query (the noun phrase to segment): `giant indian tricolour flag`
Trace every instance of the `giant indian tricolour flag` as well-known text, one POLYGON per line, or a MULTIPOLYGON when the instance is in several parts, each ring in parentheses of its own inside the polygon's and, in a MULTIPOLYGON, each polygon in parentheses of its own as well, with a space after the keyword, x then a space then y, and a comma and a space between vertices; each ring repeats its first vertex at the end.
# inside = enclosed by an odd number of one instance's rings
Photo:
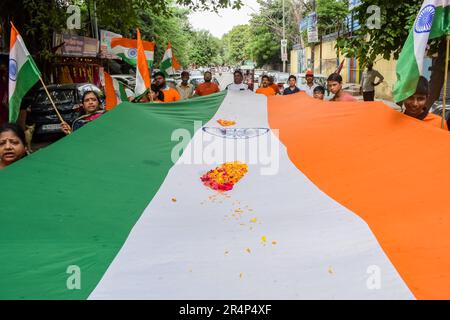
POLYGON ((424 75, 424 59, 428 41, 434 39, 450 34, 450 0, 425 0, 416 18, 415 22, 405 43, 399 58, 396 69, 397 77, 397 82, 394 88, 394 98, 396 102, 401 102, 414 94, 418 83, 419 77, 424 75))
POLYGON ((40 72, 35 63, 32 57, 28 51, 21 36, 13 24, 11 23, 9 73, 9 121, 14 122, 17 120, 22 99, 40 78, 40 72))
POLYGON ((447 202, 450 173, 441 166, 450 162, 450 133, 397 112, 380 102, 321 102, 302 94, 268 97, 249 92, 227 92, 166 104, 134 104, 125 102, 66 138, 0 171, 0 179, 9 188, 0 194, 0 258, 1 264, 0 299, 371 299, 413 299, 450 298, 450 208, 447 202), (248 172, 228 192, 217 192, 203 184, 199 177, 223 163, 239 161, 248 165, 248 172), (219 120, 235 121, 234 126, 222 127, 219 120))

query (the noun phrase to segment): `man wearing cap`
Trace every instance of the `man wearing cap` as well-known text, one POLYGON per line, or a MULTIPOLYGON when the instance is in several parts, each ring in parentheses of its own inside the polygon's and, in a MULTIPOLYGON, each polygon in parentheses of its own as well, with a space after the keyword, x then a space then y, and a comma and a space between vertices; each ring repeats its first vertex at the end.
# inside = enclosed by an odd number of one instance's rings
POLYGON ((314 84, 314 75, 312 70, 308 70, 305 75, 306 83, 299 86, 300 91, 304 91, 308 95, 312 98, 314 94, 314 90, 317 86, 318 85, 314 84))

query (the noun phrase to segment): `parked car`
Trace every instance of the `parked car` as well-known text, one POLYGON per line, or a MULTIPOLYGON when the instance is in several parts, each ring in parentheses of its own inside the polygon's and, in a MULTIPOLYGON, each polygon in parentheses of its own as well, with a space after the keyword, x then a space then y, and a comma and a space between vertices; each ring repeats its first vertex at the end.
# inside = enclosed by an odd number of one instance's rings
MULTIPOLYGON (((332 94, 329 91, 327 87, 327 76, 320 74, 315 74, 314 77, 314 83, 317 85, 323 86, 325 89, 325 99, 326 99, 330 98, 332 94)), ((305 84, 306 84, 305 73, 298 73, 300 74, 295 74, 295 75, 297 79, 297 86, 299 86, 305 84)))
MULTIPOLYGON (((327 85, 327 76, 320 74, 315 74, 314 77, 314 83, 318 85, 324 86, 326 89, 327 85)), ((297 78, 297 85, 299 85, 306 84, 305 73, 300 73, 295 75, 297 78)))
POLYGON ((170 87, 171 87, 175 89, 177 84, 180 82, 182 82, 174 78, 166 78, 166 84, 170 87))
MULTIPOLYGON (((82 110, 81 101, 83 93, 88 90, 97 92, 101 99, 104 97, 102 91, 95 85, 88 83, 84 83, 82 84, 64 84, 50 85, 47 87, 52 99, 65 122, 71 125, 73 121, 82 115, 82 110)), ((61 134, 60 121, 44 89, 42 88, 38 90, 30 107, 30 122, 36 125, 34 134, 37 136, 61 134)))
POLYGON ((283 90, 289 86, 288 83, 288 79, 290 75, 289 73, 279 72, 281 73, 277 73, 274 77, 274 83, 276 83, 277 84, 280 91, 283 92, 283 90))
MULTIPOLYGON (((443 106, 443 100, 440 99, 433 103, 433 104, 430 110, 430 112, 437 115, 442 116, 443 106)), ((446 100, 445 117, 447 121, 450 119, 450 100, 446 100)))

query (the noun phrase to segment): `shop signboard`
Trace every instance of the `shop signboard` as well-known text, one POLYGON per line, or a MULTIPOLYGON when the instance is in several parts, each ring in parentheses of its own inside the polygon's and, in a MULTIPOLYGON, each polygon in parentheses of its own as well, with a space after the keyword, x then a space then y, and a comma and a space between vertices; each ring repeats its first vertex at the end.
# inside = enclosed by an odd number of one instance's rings
POLYGON ((59 47, 56 52, 58 54, 62 56, 79 57, 97 57, 99 49, 99 42, 97 39, 75 35, 65 33, 59 34, 54 33, 54 47, 59 47))

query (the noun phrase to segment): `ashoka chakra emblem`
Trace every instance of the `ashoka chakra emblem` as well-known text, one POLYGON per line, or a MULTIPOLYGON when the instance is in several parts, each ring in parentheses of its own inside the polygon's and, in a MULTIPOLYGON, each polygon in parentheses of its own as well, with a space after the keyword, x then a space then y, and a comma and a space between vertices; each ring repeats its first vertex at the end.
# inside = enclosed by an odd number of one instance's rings
POLYGON ((427 33, 431 31, 431 30, 436 9, 434 5, 427 5, 419 12, 414 28, 415 32, 418 33, 427 33))
POLYGON ((137 54, 137 49, 135 48, 131 48, 133 49, 129 49, 128 52, 128 57, 131 58, 136 58, 137 54))
POLYGON ((229 139, 248 139, 256 137, 262 135, 266 134, 269 130, 268 128, 229 128, 207 127, 203 127, 203 131, 210 134, 224 138, 229 139))
POLYGON ((16 81, 17 73, 18 69, 16 60, 12 59, 10 59, 9 64, 9 79, 12 81, 16 81))

